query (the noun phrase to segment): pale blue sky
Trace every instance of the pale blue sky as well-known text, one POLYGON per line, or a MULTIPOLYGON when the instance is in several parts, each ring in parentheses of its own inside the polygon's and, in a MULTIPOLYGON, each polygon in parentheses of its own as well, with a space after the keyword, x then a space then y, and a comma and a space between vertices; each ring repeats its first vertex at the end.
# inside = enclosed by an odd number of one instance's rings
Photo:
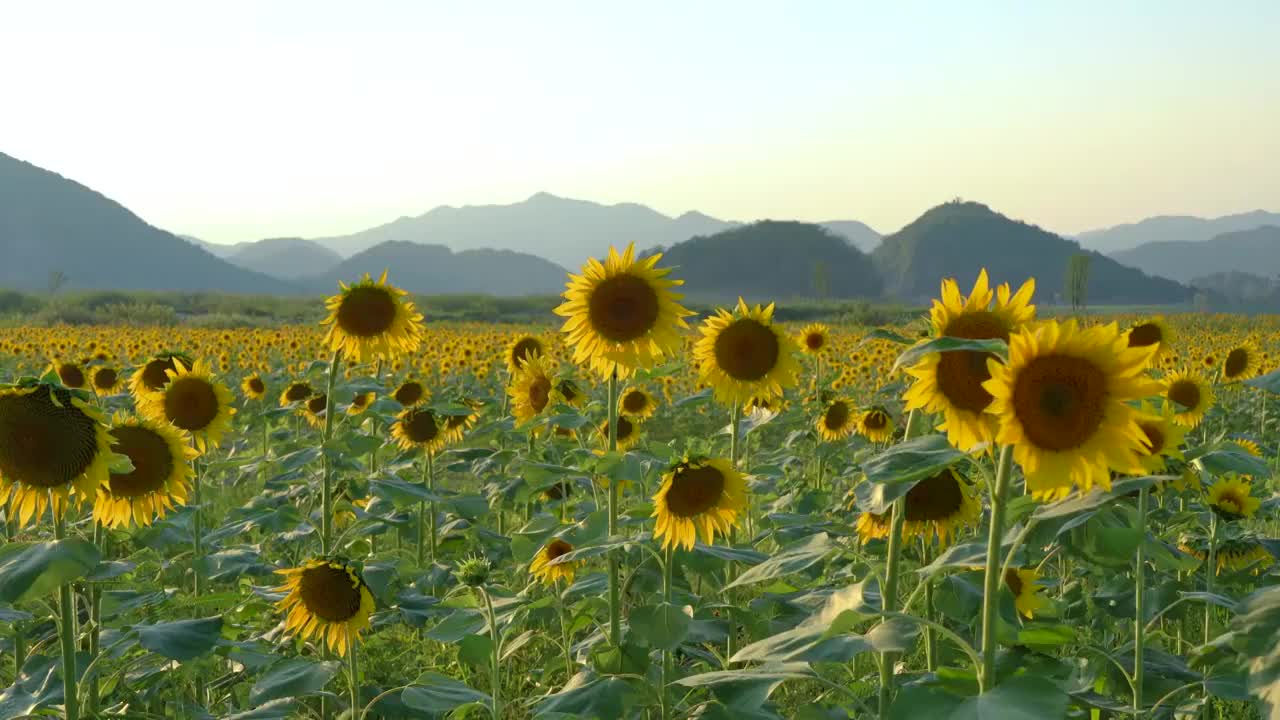
POLYGON ((1280 205, 1280 2, 770 2, 330 2, 269 0, 70 2, 0 3, 0 151, 70 176, 124 203, 156 226, 225 242, 280 235, 316 236, 354 231, 443 204, 512 203, 540 190, 604 202, 639 201, 673 215, 693 208, 724 218, 858 219, 892 232, 932 205, 959 195, 1063 233, 1169 213, 1216 215, 1280 205))

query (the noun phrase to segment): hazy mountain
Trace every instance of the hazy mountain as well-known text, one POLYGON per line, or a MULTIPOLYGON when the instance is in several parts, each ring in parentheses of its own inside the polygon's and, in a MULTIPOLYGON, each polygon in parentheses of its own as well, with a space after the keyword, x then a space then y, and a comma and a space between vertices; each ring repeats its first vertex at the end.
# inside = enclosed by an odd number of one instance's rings
POLYGON ((236 250, 242 247, 245 243, 239 243, 232 245, 214 243, 203 240, 195 236, 182 234, 177 234, 176 236, 218 257, 225 259, 234 254, 236 250))
POLYGON ((226 258, 235 265, 285 279, 292 279, 323 274, 337 266, 344 259, 338 253, 315 242, 300 238, 270 238, 254 242, 237 244, 226 258))
POLYGON ((1179 241, 1147 243, 1133 249, 1115 253, 1111 257, 1122 263, 1141 269, 1147 273, 1185 282, 1197 277, 1223 272, 1238 271, 1267 276, 1280 275, 1280 226, 1268 225, 1249 230, 1225 233, 1204 241, 1179 241))
MULTIPOLYGON (((1016 288, 1029 277, 1037 278, 1037 298, 1047 302, 1063 291, 1069 259, 1082 250, 1077 244, 1036 227, 1008 218, 977 202, 951 202, 931 209, 897 233, 886 236, 872 255, 885 281, 887 294, 903 300, 925 301, 937 295, 941 279, 955 276, 967 289, 982 268, 986 267, 993 283, 1008 282, 1016 288)), ((1088 300, 1090 304, 1150 304, 1183 302, 1190 297, 1190 289, 1164 278, 1153 278, 1094 252, 1089 273, 1088 300)))
POLYGON ((0 153, 0 282, 0 287, 27 290, 46 289, 51 272, 64 273, 67 289, 178 290, 207 290, 240 293, 285 293, 292 289, 281 281, 234 266, 181 238, 152 226, 116 202, 72 180, 0 153))
POLYGON ((674 276, 686 281, 679 291, 691 298, 725 300, 742 295, 754 301, 782 300, 803 297, 830 297, 834 298, 875 297, 881 293, 881 281, 869 257, 842 237, 819 225, 788 221, 761 221, 678 243, 664 251, 663 265, 676 268, 674 276))
POLYGON ((1280 214, 1257 210, 1251 212, 1208 219, 1189 216, 1159 216, 1146 219, 1136 223, 1126 224, 1081 233, 1076 238, 1082 247, 1107 254, 1112 254, 1148 243, 1177 241, 1188 242, 1204 241, 1224 233, 1253 229, 1265 225, 1280 225, 1280 214))
POLYGON ((817 223, 838 235, 845 238, 863 252, 870 253, 880 244, 882 238, 881 234, 860 221, 852 220, 836 220, 817 223))
POLYGON ((450 294, 484 294, 502 296, 557 294, 564 289, 567 276, 565 269, 539 257, 507 250, 470 250, 456 253, 443 245, 428 245, 403 241, 389 241, 370 248, 342 261, 324 274, 305 280, 306 287, 319 291, 330 291, 338 281, 353 282, 367 272, 376 277, 389 268, 388 280, 396 286, 414 293, 433 295, 450 294))

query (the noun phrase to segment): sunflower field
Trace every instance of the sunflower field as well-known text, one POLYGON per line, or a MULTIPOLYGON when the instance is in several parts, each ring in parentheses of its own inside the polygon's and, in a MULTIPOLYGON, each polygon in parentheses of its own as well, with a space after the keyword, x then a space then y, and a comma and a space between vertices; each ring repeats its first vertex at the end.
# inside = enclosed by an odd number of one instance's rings
POLYGON ((26 327, 0 333, 0 671, 0 718, 592 718, 1046 720, 1057 718, 1280 718, 1279 502, 1280 318, 1193 314, 1065 318, 1037 312, 1034 279, 978 277, 972 287, 945 279, 929 312, 899 327, 790 326, 774 321, 774 306, 739 302, 698 319, 681 304, 679 274, 627 248, 590 261, 568 281, 555 325, 433 323, 384 275, 337 288, 322 324, 265 329, 26 327))

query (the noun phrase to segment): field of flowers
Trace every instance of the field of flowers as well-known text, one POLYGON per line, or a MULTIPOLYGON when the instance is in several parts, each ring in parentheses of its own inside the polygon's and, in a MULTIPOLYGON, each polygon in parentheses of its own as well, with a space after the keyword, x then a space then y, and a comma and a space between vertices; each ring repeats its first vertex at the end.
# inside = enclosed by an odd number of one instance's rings
POLYGON ((32 716, 150 718, 594 718, 1042 720, 1056 718, 1280 718, 1280 519, 1276 513, 1280 431, 1280 318, 1197 314, 1037 319, 1034 282, 1022 277, 945 280, 930 311, 901 327, 783 326, 770 306, 739 303, 698 319, 680 305, 678 280, 659 261, 613 250, 570 277, 556 325, 438 324, 381 277, 338 288, 323 325, 266 329, 27 327, 2 332, 0 341, 0 571, 0 719, 32 716))

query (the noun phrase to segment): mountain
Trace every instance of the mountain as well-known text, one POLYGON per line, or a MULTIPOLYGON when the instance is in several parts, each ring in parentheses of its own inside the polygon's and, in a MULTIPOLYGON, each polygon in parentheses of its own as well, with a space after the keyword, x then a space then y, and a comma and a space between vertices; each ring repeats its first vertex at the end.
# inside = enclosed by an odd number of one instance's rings
POLYGON ((693 211, 671 218, 643 205, 628 203, 608 205, 539 193, 517 204, 454 207, 442 206, 416 217, 402 217, 384 225, 349 235, 315 239, 319 243, 346 257, 385 241, 404 241, 445 246, 456 251, 486 248, 533 252, 565 267, 578 268, 587 258, 603 256, 610 245, 622 245, 634 241, 638 250, 674 243, 696 235, 711 234, 734 225, 693 211))
POLYGON ((835 234, 845 238, 863 252, 870 253, 879 245, 882 238, 881 234, 860 221, 852 220, 836 221, 818 223, 835 234))
MULTIPOLYGON (((1063 291, 1069 259, 1082 251, 1077 244, 1029 224, 1012 220, 979 203, 954 201, 931 209, 900 231, 887 236, 871 255, 884 278, 887 294, 902 300, 922 302, 936 296, 942 278, 955 277, 968 284, 985 266, 994 283, 1007 282, 1016 287, 1029 277, 1037 279, 1037 298, 1046 302, 1063 291)), ((1153 278, 1097 253, 1091 253, 1088 290, 1089 304, 1156 304, 1184 302, 1190 298, 1190 289, 1164 278, 1153 278)))
POLYGON ((679 290, 692 299, 725 300, 742 295, 754 300, 782 300, 801 297, 870 298, 881 294, 881 282, 869 257, 840 236, 819 225, 789 221, 761 221, 706 236, 698 236, 676 244, 664 251, 662 265, 676 268, 673 275, 686 282, 679 290))
POLYGON ((289 293, 293 288, 276 279, 239 268, 172 234, 149 225, 120 204, 70 179, 0 153, 0 258, 0 287, 25 290, 44 290, 52 272, 64 273, 68 289, 223 291, 235 293, 289 293))
POLYGON ((300 238, 271 238, 253 242, 237 244, 225 258, 240 267, 284 279, 292 279, 323 274, 339 265, 343 259, 338 253, 315 242, 300 238))
POLYGON ((507 250, 484 249, 455 252, 443 245, 427 245, 403 241, 388 241, 353 255, 323 274, 306 280, 307 287, 320 292, 332 290, 338 281, 353 282, 367 272, 376 277, 389 268, 388 280, 398 287, 414 293, 430 295, 455 294, 485 294, 499 296, 512 296, 558 294, 564 289, 567 278, 565 269, 536 256, 507 250))
POLYGON ((1197 277, 1218 273, 1238 271, 1267 276, 1280 275, 1280 225, 1266 225, 1249 230, 1224 233, 1205 241, 1171 241, 1146 243, 1130 250, 1115 253, 1111 256, 1120 262, 1140 269, 1147 273, 1185 282, 1197 277))
POLYGON ((1146 219, 1139 222, 1090 231, 1079 234, 1076 238, 1083 248, 1109 254, 1137 247, 1146 243, 1177 241, 1194 242, 1207 240, 1224 233, 1253 229, 1265 225, 1280 225, 1280 214, 1257 210, 1251 212, 1208 219, 1189 216, 1159 216, 1146 219))

